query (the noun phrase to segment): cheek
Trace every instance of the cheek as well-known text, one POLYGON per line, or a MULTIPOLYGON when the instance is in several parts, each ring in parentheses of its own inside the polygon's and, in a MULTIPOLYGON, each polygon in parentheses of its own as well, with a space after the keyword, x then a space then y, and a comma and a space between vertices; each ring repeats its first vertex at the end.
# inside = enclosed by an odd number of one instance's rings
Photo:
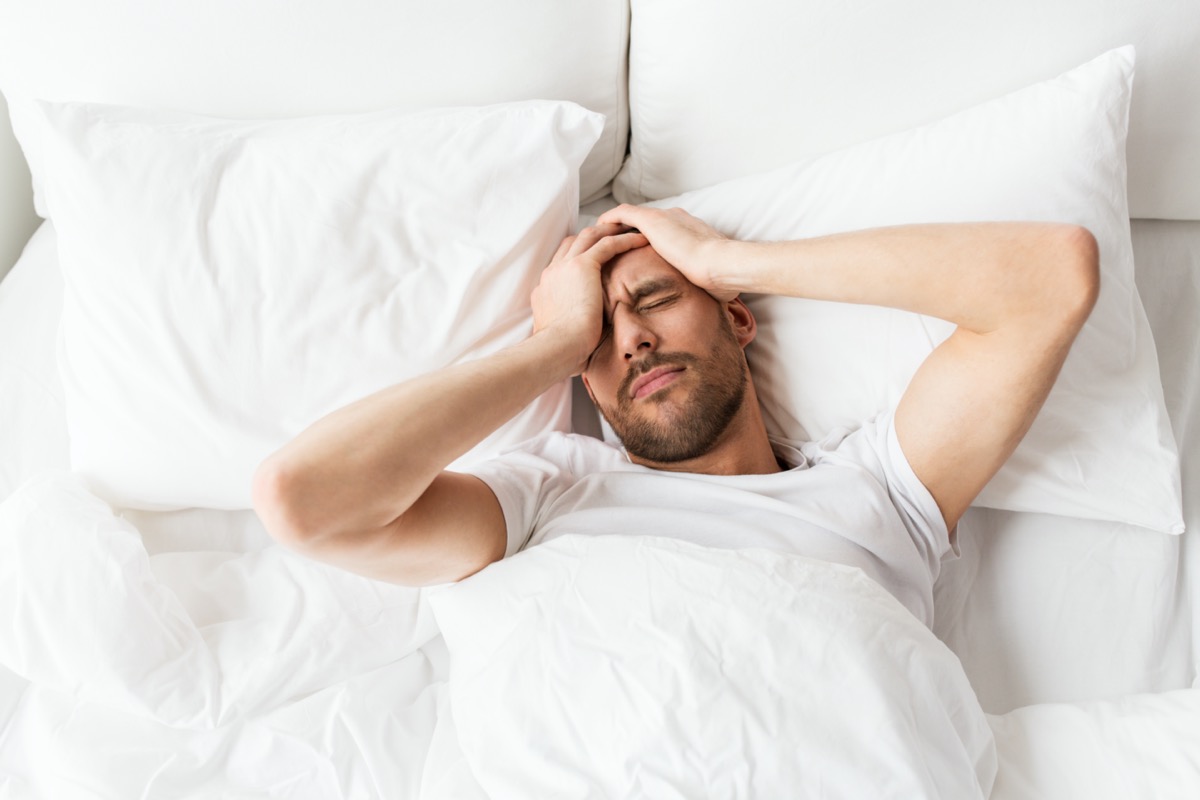
POLYGON ((605 407, 611 407, 615 405, 615 398, 620 379, 611 369, 604 369, 593 364, 592 368, 588 370, 584 377, 590 394, 594 402, 605 407))

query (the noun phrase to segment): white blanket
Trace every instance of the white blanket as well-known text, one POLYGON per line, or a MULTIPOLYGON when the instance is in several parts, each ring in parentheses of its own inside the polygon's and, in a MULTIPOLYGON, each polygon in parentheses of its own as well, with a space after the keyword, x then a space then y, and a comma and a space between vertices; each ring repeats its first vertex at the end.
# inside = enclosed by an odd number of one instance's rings
POLYGON ((148 556, 136 531, 67 473, 35 478, 0 506, 0 616, 15 623, 0 629, 0 663, 30 681, 0 738, 0 797, 640 797, 986 797, 998 763, 991 731, 957 659, 924 626, 860 571, 765 551, 722 551, 642 537, 567 537, 519 555, 456 585, 418 591, 380 584, 300 559, 277 548, 246 554, 199 552, 148 556))

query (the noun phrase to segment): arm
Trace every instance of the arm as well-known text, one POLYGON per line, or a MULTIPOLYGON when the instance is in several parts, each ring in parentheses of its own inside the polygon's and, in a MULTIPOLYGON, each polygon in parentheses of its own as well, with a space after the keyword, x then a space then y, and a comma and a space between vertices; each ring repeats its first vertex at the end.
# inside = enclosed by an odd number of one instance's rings
POLYGON ((447 465, 492 433, 553 384, 578 372, 599 338, 602 321, 600 266, 619 252, 645 244, 644 237, 610 228, 589 229, 563 242, 532 296, 535 323, 531 338, 481 361, 457 365, 382 390, 321 418, 261 464, 254 475, 253 498, 255 508, 270 534, 288 547, 307 555, 374 578, 415 585, 444 582, 468 576, 503 556, 508 538, 502 511, 490 488, 473 476, 443 471, 447 465))
POLYGON ((903 226, 780 243, 754 243, 730 241, 683 212, 621 206, 601 217, 601 222, 619 222, 639 228, 663 256, 691 279, 721 299, 751 292, 893 307, 949 320, 959 328, 922 363, 896 409, 896 434, 914 471, 938 503, 949 529, 953 529, 963 512, 1016 448, 1048 395, 1072 343, 1094 304, 1098 288, 1098 257, 1093 236, 1078 226, 1034 223, 990 223, 903 226))

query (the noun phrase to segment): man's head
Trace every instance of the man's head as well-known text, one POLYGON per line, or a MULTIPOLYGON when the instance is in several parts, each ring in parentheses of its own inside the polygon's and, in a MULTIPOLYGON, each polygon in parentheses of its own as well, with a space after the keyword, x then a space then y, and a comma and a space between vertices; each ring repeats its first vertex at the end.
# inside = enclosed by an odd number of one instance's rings
POLYGON ((753 316, 739 298, 723 304, 695 285, 648 246, 625 252, 604 267, 605 331, 582 376, 593 400, 631 455, 642 461, 669 464, 694 460, 714 449, 742 414, 748 397, 754 399, 743 349, 754 337, 756 330, 753 316))

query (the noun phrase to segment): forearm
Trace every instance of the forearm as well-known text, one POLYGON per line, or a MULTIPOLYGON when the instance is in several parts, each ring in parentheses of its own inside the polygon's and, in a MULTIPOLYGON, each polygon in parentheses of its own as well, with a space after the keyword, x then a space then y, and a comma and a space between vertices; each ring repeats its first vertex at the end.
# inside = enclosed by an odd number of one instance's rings
POLYGON ((287 524, 301 530, 305 538, 318 538, 339 532, 382 528, 405 512, 423 493, 446 466, 480 442, 554 384, 570 376, 578 360, 550 335, 537 334, 524 342, 485 359, 453 366, 382 390, 342 408, 317 421, 261 464, 255 478, 255 498, 270 496, 272 506, 286 508, 287 524))
POLYGON ((877 229, 788 242, 755 243, 730 241, 712 242, 713 249, 725 251, 715 260, 714 283, 730 293, 764 293, 898 308, 944 319, 974 332, 987 333, 1010 321, 1056 308, 1078 287, 1078 273, 1094 269, 1095 256, 1081 258, 1091 234, 1075 226, 1037 223, 973 223, 917 225, 877 229))

